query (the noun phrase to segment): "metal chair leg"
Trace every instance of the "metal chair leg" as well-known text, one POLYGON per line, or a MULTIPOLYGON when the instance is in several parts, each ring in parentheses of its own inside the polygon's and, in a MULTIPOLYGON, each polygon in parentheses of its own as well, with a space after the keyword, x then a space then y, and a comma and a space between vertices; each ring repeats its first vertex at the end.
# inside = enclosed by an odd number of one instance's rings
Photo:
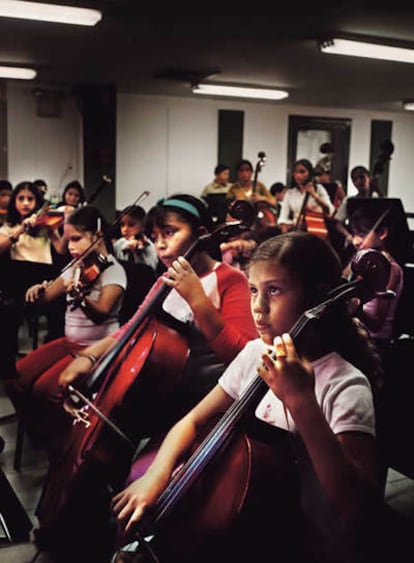
POLYGON ((15 450, 13 466, 16 471, 19 471, 21 467, 22 456, 23 452, 24 432, 23 425, 19 419, 17 426, 17 433, 15 450))

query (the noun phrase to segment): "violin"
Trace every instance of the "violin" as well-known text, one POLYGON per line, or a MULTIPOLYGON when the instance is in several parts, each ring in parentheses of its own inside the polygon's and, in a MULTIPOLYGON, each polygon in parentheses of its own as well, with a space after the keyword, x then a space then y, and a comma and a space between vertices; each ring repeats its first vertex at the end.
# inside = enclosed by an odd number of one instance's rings
MULTIPOLYGON (((243 424, 269 388, 257 372, 241 394, 221 417, 183 464, 177 469, 165 490, 135 526, 131 539, 139 542, 139 552, 145 557, 138 560, 156 562, 169 560, 194 561, 194 553, 212 537, 228 531, 232 522, 241 512, 248 498, 248 490, 252 482, 261 480, 263 473, 257 474, 256 462, 252 457, 257 447, 243 432, 243 424)), ((356 255, 353 265, 354 279, 333 289, 321 303, 305 311, 294 324, 289 332, 294 342, 310 322, 317 322, 333 307, 356 296, 362 300, 369 300, 378 292, 384 290, 390 269, 387 259, 377 250, 364 250, 356 255)), ((293 466, 293 460, 281 459, 279 454, 285 455, 290 453, 281 437, 279 450, 266 457, 266 463, 276 468, 277 473, 270 470, 272 481, 279 477, 282 489, 293 466)), ((144 470, 155 456, 156 450, 145 452, 144 470)))
MULTIPOLYGON (((172 289, 163 282, 161 275, 150 290, 134 316, 128 323, 128 329, 111 350, 99 360, 94 369, 81 383, 69 387, 70 398, 75 408, 73 414, 75 422, 65 444, 66 449, 47 479, 37 510, 37 514, 43 541, 53 540, 56 530, 64 519, 73 494, 90 468, 98 466, 111 488, 119 487, 127 475, 133 455, 139 442, 148 431, 146 425, 154 424, 154 412, 148 406, 157 404, 157 414, 174 390, 186 364, 189 353, 188 341, 175 330, 157 318, 158 307, 172 289)), ((190 260, 197 249, 206 249, 248 229, 242 222, 230 222, 217 227, 213 232, 200 236, 186 252, 184 257, 190 260)))
POLYGON ((36 236, 41 229, 46 228, 50 230, 58 229, 64 224, 65 215, 63 211, 52 208, 50 205, 47 205, 38 210, 36 220, 33 224, 27 226, 26 231, 33 236, 36 236))
POLYGON ((96 280, 113 262, 108 259, 104 254, 93 251, 88 254, 83 260, 80 265, 75 268, 73 281, 73 285, 69 293, 69 306, 72 311, 79 307, 83 300, 90 292, 96 280))

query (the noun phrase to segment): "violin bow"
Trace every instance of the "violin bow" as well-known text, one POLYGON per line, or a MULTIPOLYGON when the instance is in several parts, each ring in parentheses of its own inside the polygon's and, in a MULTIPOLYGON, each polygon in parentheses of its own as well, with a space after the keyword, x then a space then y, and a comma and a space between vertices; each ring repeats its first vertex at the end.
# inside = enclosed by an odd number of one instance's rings
POLYGON ((85 205, 90 204, 92 204, 95 200, 104 187, 109 184, 112 183, 112 179, 109 176, 105 175, 103 177, 102 175, 102 180, 92 193, 87 199, 85 203, 85 205))

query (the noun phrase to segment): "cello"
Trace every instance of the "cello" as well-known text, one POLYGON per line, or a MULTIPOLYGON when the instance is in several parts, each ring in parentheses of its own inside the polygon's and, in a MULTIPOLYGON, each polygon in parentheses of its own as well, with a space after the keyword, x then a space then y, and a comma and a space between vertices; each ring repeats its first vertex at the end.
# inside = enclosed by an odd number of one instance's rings
MULTIPOLYGON (((140 441, 147 431, 147 415, 154 414, 169 398, 186 364, 189 352, 187 340, 159 318, 157 309, 171 289, 159 277, 147 295, 124 334, 110 351, 100 359, 92 373, 80 384, 80 388, 70 387, 71 398, 76 402, 76 421, 69 435, 65 449, 50 471, 37 510, 40 527, 39 542, 47 546, 53 539, 71 504, 71 497, 90 470, 96 471, 109 487, 114 487, 124 480, 132 457, 140 441)), ((185 257, 190 260, 196 250, 203 249, 247 229, 240 221, 221 225, 211 233, 199 237, 186 252, 185 257)))
MULTIPOLYGON (((253 197, 253 202, 256 217, 253 226, 253 230, 259 237, 264 234, 268 228, 277 226, 277 209, 267 201, 263 200, 259 200, 255 201, 253 197)), ((266 158, 265 152, 261 151, 258 154, 258 160, 255 167, 254 175, 252 185, 252 190, 253 196, 257 193, 257 186, 258 176, 265 164, 266 158)))
MULTIPOLYGON (((256 374, 191 455, 173 474, 172 479, 153 505, 147 510, 132 531, 132 538, 138 542, 138 551, 144 556, 130 561, 195 561, 194 554, 219 535, 227 534, 235 518, 239 517, 249 496, 251 483, 262 478, 255 474, 256 470, 252 456, 255 448, 249 437, 244 435, 243 425, 255 406, 269 388, 260 376, 256 374), (185 546, 175 545, 181 536, 185 538, 185 546)), ((354 262, 355 279, 331 290, 322 302, 303 313, 289 331, 293 340, 297 339, 308 324, 320 320, 329 309, 354 297, 367 301, 379 291, 383 290, 390 271, 389 262, 379 251, 365 250, 359 253, 354 262)), ((280 475, 272 472, 275 467, 281 472, 281 492, 292 467, 291 460, 283 460, 282 455, 291 453, 284 443, 267 460, 273 469, 268 473, 279 481, 280 475)), ((154 453, 150 451, 146 455, 150 460, 154 453)), ((148 458, 143 462, 148 466, 148 458)))

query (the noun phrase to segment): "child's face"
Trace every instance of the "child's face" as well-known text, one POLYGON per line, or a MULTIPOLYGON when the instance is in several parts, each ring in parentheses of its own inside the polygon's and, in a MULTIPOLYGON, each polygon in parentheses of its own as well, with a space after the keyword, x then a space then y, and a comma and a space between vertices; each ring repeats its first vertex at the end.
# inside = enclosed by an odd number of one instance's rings
POLYGON ((294 168, 293 175, 296 184, 301 185, 306 184, 309 180, 309 172, 307 168, 303 165, 299 164, 294 168))
POLYGON ((27 189, 22 189, 18 194, 15 201, 16 210, 20 215, 23 218, 30 216, 34 212, 36 205, 36 199, 34 195, 31 191, 27 189))
POLYGON ((368 175, 364 173, 359 173, 352 176, 351 177, 353 183, 360 195, 366 195, 369 193, 370 185, 370 179, 368 175))
POLYGON ((68 250, 73 258, 78 258, 82 253, 88 249, 93 241, 92 233, 78 230, 74 225, 68 224, 64 224, 64 235, 68 243, 68 250))
POLYGON ((11 196, 11 190, 7 190, 2 189, 4 190, 0 190, 0 209, 5 210, 7 209, 11 196))
POLYGON ((65 196, 65 204, 70 206, 77 207, 79 203, 80 199, 80 195, 78 190, 75 188, 70 188, 66 191, 65 196))
POLYGON ((238 177, 240 181, 248 181, 250 180, 252 175, 252 171, 248 165, 244 164, 238 169, 238 177))
POLYGON ((143 223, 135 218, 126 215, 121 221, 120 228, 121 236, 127 239, 131 239, 138 235, 142 235, 144 231, 143 223))
POLYGON ((383 242, 381 233, 376 233, 375 231, 369 230, 358 229, 353 231, 352 238, 352 243, 356 250, 360 250, 369 248, 372 249, 381 249, 383 246, 383 242))
POLYGON ((160 260, 167 268, 171 266, 172 262, 180 256, 184 255, 196 238, 193 232, 190 224, 181 220, 176 212, 170 212, 166 215, 163 227, 154 226, 151 234, 151 238, 155 245, 156 251, 160 260))
POLYGON ((300 316, 304 311, 304 294, 302 286, 292 277, 286 269, 276 264, 266 261, 261 261, 250 265, 248 278, 251 296, 251 312, 259 335, 266 344, 272 346, 275 337, 289 331, 300 316))
POLYGON ((224 185, 229 181, 230 171, 231 170, 225 170, 216 175, 216 179, 217 183, 224 185))

